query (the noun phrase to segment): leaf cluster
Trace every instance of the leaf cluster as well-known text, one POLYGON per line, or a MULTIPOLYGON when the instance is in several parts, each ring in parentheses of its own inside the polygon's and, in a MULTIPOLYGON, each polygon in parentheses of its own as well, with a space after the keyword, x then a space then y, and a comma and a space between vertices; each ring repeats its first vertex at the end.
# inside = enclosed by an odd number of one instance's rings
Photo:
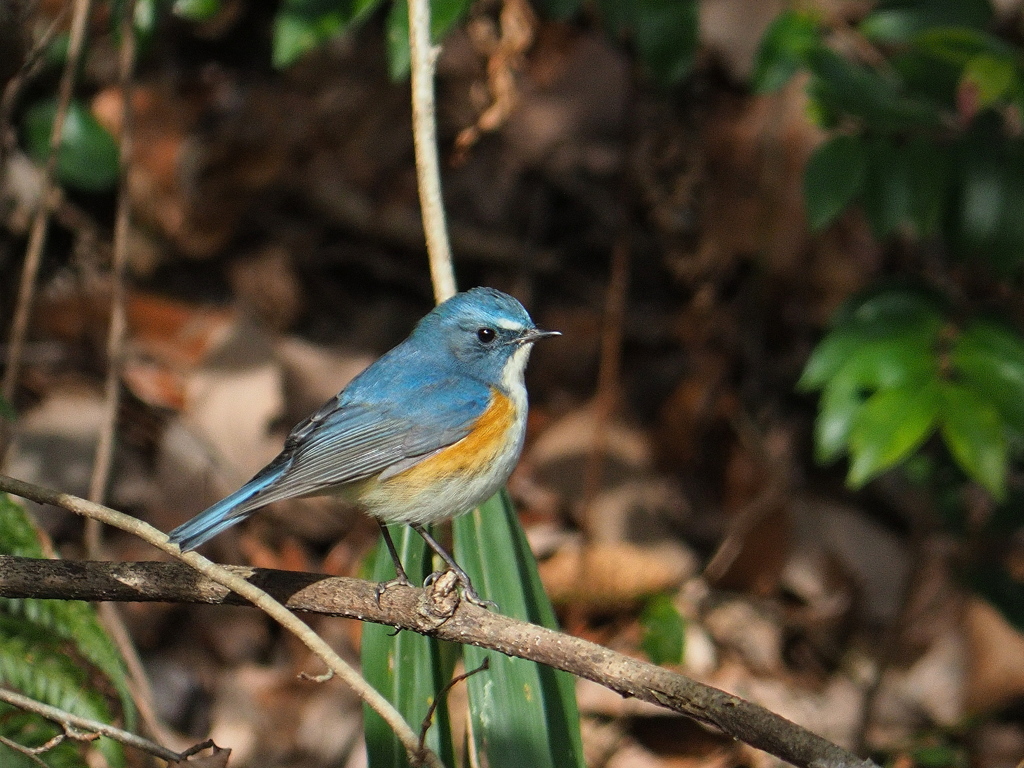
POLYGON ((984 259, 1001 269, 1018 267, 1024 259, 1024 229, 1017 214, 1024 200, 1024 142, 1017 127, 1024 112, 1024 61, 1018 49, 988 31, 993 12, 985 0, 889 0, 877 4, 853 29, 833 30, 811 12, 789 11, 779 16, 762 40, 753 78, 754 89, 764 92, 779 88, 801 70, 809 73, 810 111, 819 124, 836 133, 816 150, 806 166, 804 189, 809 222, 815 230, 829 225, 852 204, 860 206, 878 240, 900 233, 916 239, 941 238, 958 257, 984 259), (856 48, 875 51, 871 64, 839 52, 833 38, 843 39, 848 50, 850 34, 860 38, 856 48))
MULTIPOLYGON (((135 713, 123 660, 89 604, 77 601, 0 598, 0 684, 15 689, 32 698, 78 715, 103 722, 114 722, 110 704, 115 699, 119 704, 121 717, 129 728, 134 726, 135 713)), ((35 558, 45 557, 36 532, 24 510, 5 496, 0 496, 0 553, 35 558)), ((6 705, 0 705, 0 735, 25 746, 40 746, 59 733, 59 727, 35 715, 23 712, 6 705)), ((42 755, 42 759, 56 768, 85 765, 79 747, 68 740, 42 755)), ((101 736, 93 744, 112 768, 126 764, 120 744, 101 736)), ((33 765, 26 757, 0 746, 3 756, 0 762, 6 766, 33 765)))
POLYGON ((1001 501, 1006 495, 1011 448, 1020 448, 1024 434, 1024 344, 1018 334, 1000 323, 986 319, 973 319, 960 326, 953 322, 939 300, 923 292, 904 288, 885 288, 851 301, 809 359, 798 385, 802 391, 822 391, 815 431, 815 450, 818 461, 828 463, 850 454, 848 483, 856 488, 908 459, 934 435, 938 436, 957 465, 1001 501))

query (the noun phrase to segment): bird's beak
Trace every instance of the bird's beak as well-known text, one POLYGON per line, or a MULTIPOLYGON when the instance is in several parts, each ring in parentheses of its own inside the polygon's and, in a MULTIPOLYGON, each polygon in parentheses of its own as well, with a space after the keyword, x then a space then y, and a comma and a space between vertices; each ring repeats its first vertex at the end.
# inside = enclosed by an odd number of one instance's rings
POLYGON ((525 333, 516 340, 517 345, 532 343, 544 338, 561 336, 562 334, 557 331, 547 331, 535 328, 525 332, 525 333))

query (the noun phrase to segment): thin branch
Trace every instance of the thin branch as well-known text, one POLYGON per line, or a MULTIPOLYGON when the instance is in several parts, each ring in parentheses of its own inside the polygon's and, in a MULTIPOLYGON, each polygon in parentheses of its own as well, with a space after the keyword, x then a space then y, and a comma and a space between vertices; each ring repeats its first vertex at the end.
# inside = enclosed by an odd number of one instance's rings
POLYGON ((140 750, 172 763, 184 761, 187 755, 180 754, 138 735, 99 721, 79 716, 69 712, 43 703, 4 688, 0 688, 0 700, 25 711, 37 714, 61 726, 70 733, 69 729, 73 728, 106 736, 123 744, 140 750))
MULTIPOLYGON (((20 370, 31 312, 34 303, 37 277, 47 237, 50 214, 58 193, 53 184, 56 171, 62 134, 73 91, 76 74, 83 49, 92 0, 75 0, 67 61, 59 84, 57 105, 50 140, 49 153, 43 174, 43 194, 32 223, 11 331, 5 370, 0 389, 0 395, 9 402, 13 401, 20 370)), ((0 466, 6 452, 4 435, 0 435, 0 466)))
POLYGON ((0 489, 41 503, 57 506, 87 518, 95 519, 136 536, 187 565, 210 580, 234 592, 261 610, 293 634, 354 690, 363 701, 378 713, 396 734, 408 753, 413 765, 427 765, 433 768, 444 768, 439 758, 430 750, 420 749, 418 736, 389 702, 369 684, 306 624, 293 615, 290 610, 261 589, 225 567, 216 564, 195 552, 180 552, 177 546, 169 543, 167 535, 141 520, 70 494, 62 493, 0 475, 0 489))
POLYGON ((434 75, 437 51, 430 43, 430 0, 408 0, 409 11, 413 129, 419 194, 432 281, 436 302, 440 303, 456 293, 456 285, 442 199, 436 133, 434 75))
MULTIPOLYGON (((237 584, 274 596, 290 610, 371 621, 462 644, 470 644, 551 666, 593 681, 625 695, 659 705, 716 728, 733 737, 802 768, 876 768, 842 748, 761 707, 678 674, 569 635, 500 615, 458 600, 454 590, 446 592, 443 576, 427 590, 395 587, 377 604, 374 584, 358 579, 240 567, 220 570, 219 579, 202 579, 191 569, 176 563, 108 563, 0 557, 0 595, 10 597, 224 604, 246 604, 238 595, 255 603, 237 584), (223 578, 223 571, 229 571, 233 581, 223 578)), ((54 504, 74 512, 133 519, 73 497, 0 475, 0 489, 42 503, 54 504)), ((175 554, 176 550, 161 542, 160 548, 175 554)), ((208 562, 190 552, 189 560, 208 562)), ((135 527, 119 521, 118 526, 130 530, 135 527)))
MULTIPOLYGON (((119 156, 120 176, 110 273, 110 316, 107 340, 107 365, 104 389, 104 412, 91 475, 88 498, 97 503, 103 503, 110 476, 118 412, 120 404, 120 379, 126 323, 125 314, 125 275, 130 223, 130 197, 128 191, 129 172, 133 145, 133 111, 132 107, 133 77, 135 63, 134 0, 127 0, 121 8, 119 82, 122 98, 122 107, 119 156)), ((102 527, 98 520, 88 519, 85 526, 85 547, 87 556, 93 559, 99 558, 102 546, 102 527)))

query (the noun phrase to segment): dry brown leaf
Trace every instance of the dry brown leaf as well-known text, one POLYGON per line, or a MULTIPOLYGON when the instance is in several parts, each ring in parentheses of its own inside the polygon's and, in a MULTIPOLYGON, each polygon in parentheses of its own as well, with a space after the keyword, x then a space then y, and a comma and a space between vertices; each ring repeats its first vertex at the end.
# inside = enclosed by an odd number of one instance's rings
POLYGON ((570 544, 562 547, 557 553, 540 564, 540 574, 546 590, 553 602, 605 608, 628 606, 643 597, 675 588, 694 573, 696 565, 695 558, 685 550, 669 545, 654 547, 642 547, 626 543, 608 544, 595 544, 586 545, 570 544))
POLYGON ((969 600, 965 616, 968 640, 970 648, 969 676, 967 688, 967 709, 976 712, 993 711, 1024 695, 1024 634, 1009 624, 1002 614, 987 601, 974 597, 969 600))

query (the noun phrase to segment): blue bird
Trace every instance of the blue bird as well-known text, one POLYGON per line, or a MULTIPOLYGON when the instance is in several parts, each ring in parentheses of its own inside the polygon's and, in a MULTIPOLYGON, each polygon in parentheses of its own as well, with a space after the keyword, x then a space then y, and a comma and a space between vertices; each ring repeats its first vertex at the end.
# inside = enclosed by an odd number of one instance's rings
POLYGON ((386 525, 404 522, 416 530, 456 575, 468 600, 486 606, 454 559, 428 532, 425 525, 465 513, 494 494, 506 481, 520 456, 525 433, 528 400, 523 376, 533 342, 559 333, 539 330, 519 301, 492 288, 475 288, 452 297, 424 316, 407 339, 378 359, 318 411, 292 429, 281 453, 240 489, 172 531, 168 537, 184 551, 191 550, 270 503, 298 497, 337 494, 351 500, 377 520, 396 568, 397 578, 377 586, 377 600, 389 586, 410 584, 386 525))

